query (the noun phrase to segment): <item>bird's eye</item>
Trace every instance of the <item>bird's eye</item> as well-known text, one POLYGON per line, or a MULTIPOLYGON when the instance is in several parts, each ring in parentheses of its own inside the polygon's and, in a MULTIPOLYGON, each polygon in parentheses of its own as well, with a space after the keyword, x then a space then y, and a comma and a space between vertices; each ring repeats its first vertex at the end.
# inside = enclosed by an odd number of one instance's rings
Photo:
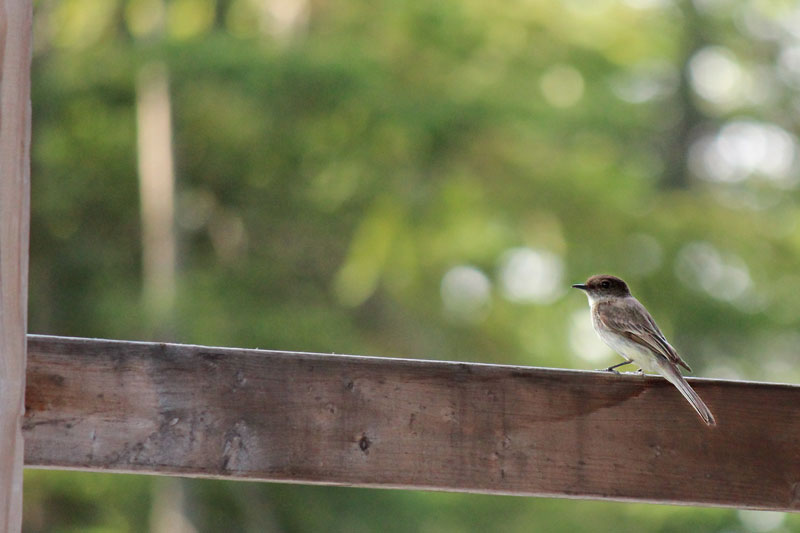
POLYGON ((606 281, 601 282, 601 286, 603 289, 607 289, 610 288, 610 283, 608 280, 604 280, 606 281))

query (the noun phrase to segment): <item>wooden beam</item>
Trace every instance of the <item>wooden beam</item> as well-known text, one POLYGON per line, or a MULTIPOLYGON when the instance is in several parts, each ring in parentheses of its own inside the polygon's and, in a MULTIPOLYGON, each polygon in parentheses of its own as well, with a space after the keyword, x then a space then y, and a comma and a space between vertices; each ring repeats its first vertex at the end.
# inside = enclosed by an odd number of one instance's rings
POLYGON ((22 489, 23 445, 21 428, 25 382, 29 221, 30 145, 31 126, 30 87, 31 36, 32 6, 29 0, 0 0, 0 531, 12 532, 21 530, 22 510, 22 489))
POLYGON ((800 511, 800 386, 702 379, 691 381, 717 417, 718 427, 707 428, 677 391, 662 378, 520 367, 35 336, 30 336, 25 424, 26 465, 36 467, 363 486, 618 500, 800 511))

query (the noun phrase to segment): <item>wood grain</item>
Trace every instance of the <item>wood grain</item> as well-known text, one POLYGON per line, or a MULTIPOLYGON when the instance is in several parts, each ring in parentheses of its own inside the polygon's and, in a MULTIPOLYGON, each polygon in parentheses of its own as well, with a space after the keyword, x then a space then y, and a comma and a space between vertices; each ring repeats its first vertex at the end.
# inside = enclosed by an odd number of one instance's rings
POLYGON ((202 347, 195 346, 30 336, 25 428, 27 466, 391 488, 405 488, 722 506, 797 511, 800 505, 800 386, 699 379, 691 381, 717 417, 718 427, 707 428, 677 391, 662 378, 520 367, 202 347))
POLYGON ((26 0, 0 0, 0 531, 12 532, 21 530, 22 498, 23 441, 20 429, 24 401, 27 313, 31 110, 30 109, 30 76, 32 4, 26 0))

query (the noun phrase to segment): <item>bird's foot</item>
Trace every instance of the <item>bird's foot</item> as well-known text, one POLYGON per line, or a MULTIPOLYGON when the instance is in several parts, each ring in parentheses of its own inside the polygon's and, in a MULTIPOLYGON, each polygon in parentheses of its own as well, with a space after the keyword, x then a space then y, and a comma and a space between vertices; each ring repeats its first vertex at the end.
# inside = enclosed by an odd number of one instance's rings
POLYGON ((623 372, 619 372, 619 374, 626 375, 644 376, 645 374, 643 370, 644 369, 639 369, 635 371, 623 372))

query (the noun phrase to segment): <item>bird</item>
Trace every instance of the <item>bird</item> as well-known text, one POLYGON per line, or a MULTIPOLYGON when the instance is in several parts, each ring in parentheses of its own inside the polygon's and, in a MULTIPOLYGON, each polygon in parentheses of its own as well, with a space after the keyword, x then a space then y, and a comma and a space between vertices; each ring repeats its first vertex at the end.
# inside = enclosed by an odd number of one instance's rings
POLYGON ((585 283, 572 285, 572 287, 584 291, 589 302, 593 327, 599 338, 626 360, 621 363, 611 366, 604 370, 614 372, 617 367, 633 363, 640 367, 640 372, 654 372, 660 374, 677 388, 708 426, 716 426, 716 421, 710 410, 682 375, 679 366, 691 371, 689 366, 669 343, 646 308, 632 295, 625 281, 613 275, 593 275, 585 283))

